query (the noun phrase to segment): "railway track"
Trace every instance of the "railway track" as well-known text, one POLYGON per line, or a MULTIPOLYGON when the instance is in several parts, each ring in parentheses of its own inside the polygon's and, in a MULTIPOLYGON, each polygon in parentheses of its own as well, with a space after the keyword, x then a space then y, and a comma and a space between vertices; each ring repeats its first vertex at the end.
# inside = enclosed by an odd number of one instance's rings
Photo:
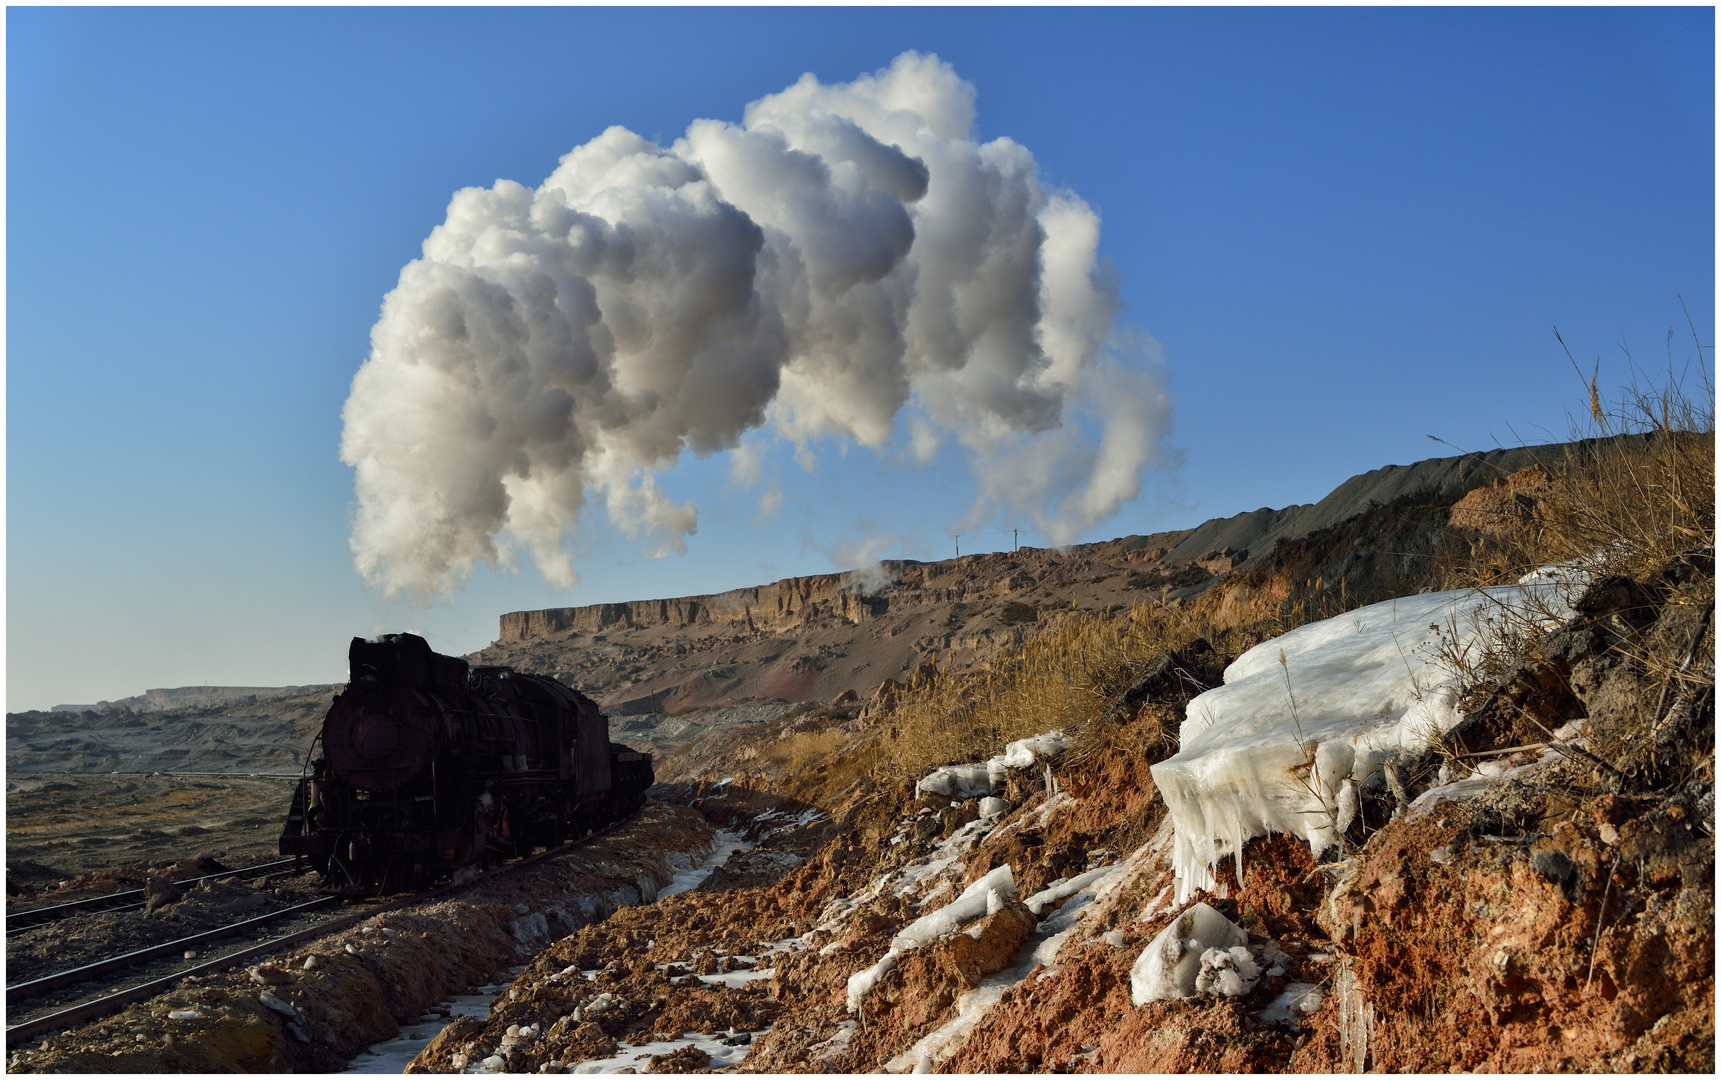
MULTIPOLYGON (((8 914, 5 920, 5 933, 8 938, 76 915, 126 910, 143 907, 145 902, 145 889, 136 889, 8 914)), ((196 884, 205 880, 242 875, 266 874, 302 865, 300 859, 282 860, 175 881, 173 885, 182 887, 196 884)))
POLYGON ((606 836, 629 822, 630 818, 609 825, 582 838, 499 867, 472 880, 458 884, 451 883, 381 904, 331 895, 174 941, 134 951, 5 988, 8 1014, 16 1012, 15 1003, 99 980, 110 980, 108 987, 70 1006, 6 1026, 6 1040, 8 1047, 108 1014, 171 989, 185 978, 228 970, 243 963, 337 931, 377 915, 450 896, 500 876, 568 853, 606 836), (243 944, 214 959, 184 967, 136 985, 113 990, 112 976, 201 944, 256 932, 261 926, 336 905, 362 908, 280 936, 243 944))
POLYGON ((113 957, 6 987, 6 1004, 9 1008, 19 1001, 100 978, 158 958, 174 955, 196 946, 240 935, 265 925, 337 903, 339 897, 326 896, 179 939, 132 951, 113 957))

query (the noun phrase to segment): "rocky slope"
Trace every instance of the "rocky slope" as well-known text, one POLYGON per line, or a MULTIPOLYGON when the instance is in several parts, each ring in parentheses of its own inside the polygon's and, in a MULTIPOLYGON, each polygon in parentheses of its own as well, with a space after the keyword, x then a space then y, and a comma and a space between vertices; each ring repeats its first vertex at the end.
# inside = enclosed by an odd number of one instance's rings
MULTIPOLYGON (((1148 766, 1167 755, 1191 693, 1215 675, 1209 654, 1172 655, 1157 667, 1186 677, 1157 679, 1103 735, 1029 758, 986 781, 999 802, 937 794, 911 776, 869 775, 832 792, 814 770, 775 769, 766 748, 785 737, 781 728, 732 733, 699 782, 674 794, 730 826, 750 820, 745 791, 728 775, 754 739, 745 783, 818 802, 830 813, 831 839, 777 882, 715 881, 667 906, 630 909, 549 946, 515 982, 508 1007, 450 1032, 415 1062, 414 1071, 567 1071, 585 1062, 681 1072, 713 1061, 706 1047, 746 1040, 742 1071, 1078 1072, 1539 1070, 1712 1071, 1714 1058, 1713 643, 1713 558, 1700 551, 1639 582, 1598 582, 1542 653, 1506 674, 1440 745, 1441 760, 1472 779, 1419 798, 1445 781, 1430 769, 1409 775, 1398 811, 1389 792, 1369 794, 1347 834, 1345 856, 1317 862, 1304 842, 1280 834, 1248 841, 1240 866, 1224 861, 1215 890, 1175 903, 1171 826, 1148 766), (1242 989, 1137 1003, 1142 957, 1197 901, 1210 905, 1237 936, 1242 989), (1638 738, 1653 682, 1646 655, 1694 655, 1698 692, 1659 702, 1659 750, 1624 751, 1619 741, 1638 738), (914 929, 977 885, 1008 880, 929 937, 914 929), (1584 749, 1550 752, 1534 725, 1581 724, 1584 749)), ((835 756, 861 754, 883 725, 833 711, 781 725, 821 723, 843 736, 835 756)), ((1478 514, 1513 490, 1505 483, 1462 509, 1478 514)), ((1353 522, 1340 534, 1364 535, 1378 523, 1353 522)))
POLYGON ((629 736, 662 752, 736 723, 772 718, 773 713, 726 713, 734 707, 830 701, 849 693, 868 699, 888 682, 902 683, 933 656, 960 670, 1020 643, 1040 619, 1064 613, 1180 601, 1203 592, 1232 570, 1274 567, 1275 573, 1322 581, 1337 603, 1341 586, 1353 595, 1375 569, 1350 565, 1294 566, 1274 554, 1386 506, 1395 507, 1394 534, 1355 541, 1356 559, 1396 559, 1401 579, 1428 575, 1434 561, 1430 541, 1445 523, 1446 508, 1469 492, 1537 463, 1560 460, 1566 446, 1505 450, 1391 466, 1354 477, 1318 503, 1247 513, 1182 530, 1051 550, 1030 548, 933 562, 888 561, 868 570, 795 578, 714 595, 507 613, 501 617, 499 639, 473 659, 554 675, 596 697, 613 717, 634 717, 629 736))
POLYGON ((268 688, 186 688, 182 691, 151 691, 139 697, 101 704, 82 711, 31 711, 7 714, 6 753, 9 773, 263 772, 296 774, 339 686, 268 688))
MULTIPOLYGON (((187 1057, 165 1003, 12 1058, 14 1069, 105 1069, 130 1060, 129 1034, 143 1034, 158 1069, 324 1067, 357 1048, 339 1020, 374 1035, 482 978, 505 983, 490 1011, 446 1023, 408 1071, 1118 1072, 1511 1070, 1714 1071, 1714 581, 1712 504, 1649 534, 1662 548, 1584 578, 1558 616, 1454 658, 1455 722, 1428 747, 1346 788, 1333 815, 1337 844, 1319 855, 1301 838, 1232 822, 1210 886, 1191 885, 1176 821, 1154 772, 1215 719, 1189 708, 1243 652, 1300 625, 1363 626, 1364 606, 1448 586, 1552 521, 1563 489, 1536 463, 1517 471, 1402 491, 1258 551, 1178 563, 1176 536, 895 568, 898 583, 861 594, 847 578, 661 604, 515 619, 517 638, 486 651, 583 678, 599 669, 593 646, 626 646, 639 667, 605 690, 612 707, 685 686, 715 654, 750 699, 702 711, 692 692, 672 738, 664 712, 622 715, 666 750, 641 846, 651 851, 734 850, 697 888, 652 900, 667 870, 637 875, 633 904, 569 905, 595 879, 617 885, 623 853, 558 873, 485 909, 395 925, 392 952, 353 939, 381 987, 343 963, 338 985, 296 974, 290 1013, 257 1003, 242 981, 194 992, 240 1040, 225 1058, 187 1057), (940 645, 938 662, 915 650, 876 691, 857 693, 855 653, 829 657, 802 691, 769 695, 776 646, 905 622, 971 605, 994 612, 1043 586, 1065 602, 987 643, 940 645), (1056 700, 1061 736, 1003 743, 1054 726, 1033 699, 995 692, 1031 670, 1081 691, 1056 700), (1162 575, 1154 601, 1120 609, 1099 592, 1102 564, 1125 577, 1162 575), (948 747, 914 740, 935 706, 971 718, 948 747), (1153 655, 1091 649, 1111 626, 1161 628, 1115 641, 1162 642, 1153 655), (449 955, 483 955, 452 966, 431 955, 449 925, 465 934, 449 955), (505 928, 536 910, 547 921, 527 938, 505 928), (1027 711, 963 711, 980 698, 1027 711)), ((1300 768, 1323 771, 1317 746, 1300 768)))

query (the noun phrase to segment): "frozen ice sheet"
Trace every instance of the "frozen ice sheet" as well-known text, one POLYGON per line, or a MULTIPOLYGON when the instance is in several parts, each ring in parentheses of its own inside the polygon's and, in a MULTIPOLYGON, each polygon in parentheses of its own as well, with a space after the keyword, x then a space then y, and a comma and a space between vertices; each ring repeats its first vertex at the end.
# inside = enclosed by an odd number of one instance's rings
POLYGON ((1317 855, 1336 844, 1361 788, 1380 776, 1386 766, 1417 755, 1456 723, 1457 672, 1440 658, 1443 652, 1471 650, 1515 624, 1564 622, 1585 579, 1581 570, 1542 569, 1517 586, 1416 595, 1370 606, 1298 628, 1247 651, 1224 672, 1224 683, 1189 702, 1178 754, 1152 766, 1153 777, 1171 811, 1176 833, 1174 859, 1180 904, 1199 889, 1212 889, 1215 862, 1253 837, 1279 831, 1305 838, 1317 855))

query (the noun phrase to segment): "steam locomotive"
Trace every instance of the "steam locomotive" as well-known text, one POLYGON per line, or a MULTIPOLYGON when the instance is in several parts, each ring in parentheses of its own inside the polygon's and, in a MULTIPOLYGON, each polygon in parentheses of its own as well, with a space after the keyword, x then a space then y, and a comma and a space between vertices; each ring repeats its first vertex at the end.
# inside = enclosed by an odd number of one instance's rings
POLYGON ((608 720, 590 698, 552 679, 436 654, 423 638, 406 633, 352 641, 349 651, 350 682, 334 701, 311 748, 306 773, 297 786, 280 841, 282 856, 306 856, 334 891, 362 895, 421 888, 441 877, 562 843, 637 812, 654 777, 650 755, 608 741, 608 720))

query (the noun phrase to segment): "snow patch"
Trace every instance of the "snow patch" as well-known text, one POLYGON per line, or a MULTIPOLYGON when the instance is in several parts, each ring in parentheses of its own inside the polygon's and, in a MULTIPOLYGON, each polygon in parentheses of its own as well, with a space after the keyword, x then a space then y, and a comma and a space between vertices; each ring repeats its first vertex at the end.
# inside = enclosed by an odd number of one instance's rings
POLYGON ((699 980, 706 985, 721 985, 731 989, 735 989, 754 981, 769 980, 777 974, 775 966, 759 969, 739 969, 724 973, 706 974, 698 975, 699 980))
POLYGON ((808 1048, 815 1060, 821 1063, 831 1063, 847 1054, 854 1035, 858 1028, 856 1021, 845 1020, 840 1022, 835 1033, 831 1037, 808 1048))

